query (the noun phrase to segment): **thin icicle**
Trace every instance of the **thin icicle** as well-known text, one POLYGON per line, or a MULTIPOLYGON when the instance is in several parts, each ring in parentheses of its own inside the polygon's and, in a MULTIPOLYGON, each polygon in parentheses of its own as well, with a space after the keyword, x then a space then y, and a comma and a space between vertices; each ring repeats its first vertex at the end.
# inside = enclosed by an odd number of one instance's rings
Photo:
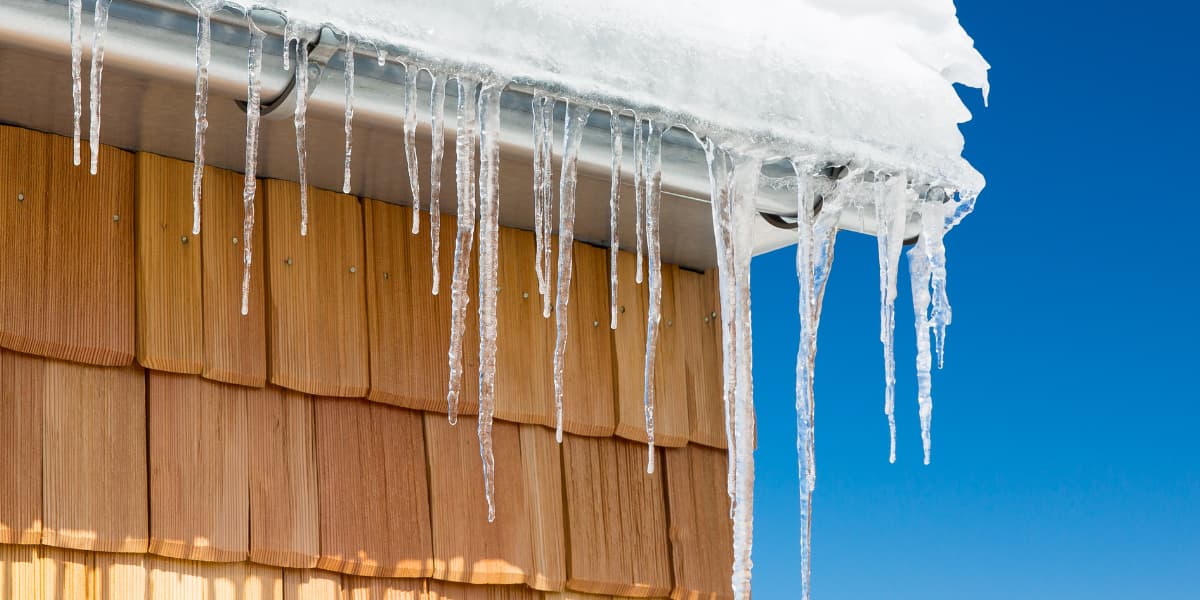
POLYGON ((89 105, 90 111, 89 120, 90 174, 96 175, 98 171, 98 162, 100 146, 101 104, 101 93, 104 52, 104 39, 107 29, 109 9, 112 0, 97 0, 94 7, 94 22, 89 89, 89 105))
POLYGON ((462 350, 467 308, 470 300, 468 290, 470 260, 474 236, 476 201, 474 165, 474 151, 477 128, 476 95, 479 85, 477 81, 460 75, 457 79, 456 179, 458 204, 456 243, 451 287, 452 303, 452 317, 449 348, 448 419, 451 424, 456 424, 458 417, 458 402, 461 394, 462 378, 462 350))
POLYGON ((543 302, 543 318, 549 318, 552 306, 552 297, 550 288, 552 281, 551 270, 553 219, 553 170, 552 163, 553 153, 554 113, 555 99, 543 92, 535 91, 533 101, 534 169, 534 197, 535 257, 535 269, 537 273, 539 292, 543 302))
POLYGON ((634 134, 634 143, 635 169, 634 173, 635 207, 636 261, 635 283, 639 284, 643 283, 644 242, 644 212, 645 192, 644 188, 645 170, 645 148, 642 123, 635 112, 633 116, 634 134))
POLYGON ((416 150, 417 104, 416 98, 419 69, 411 63, 406 66, 406 79, 404 95, 404 122, 403 126, 405 155, 412 199, 412 234, 419 234, 420 218, 419 207, 420 203, 419 176, 419 161, 416 150))
POLYGON ((81 142, 82 89, 81 72, 82 50, 82 0, 69 0, 69 9, 68 13, 69 25, 69 32, 72 61, 73 134, 73 166, 79 166, 81 162, 80 146, 81 142))
POLYGON ((797 447, 800 485, 801 547, 801 600, 808 600, 810 592, 812 500, 816 477, 815 462, 815 408, 814 387, 818 329, 824 291, 832 265, 838 220, 846 204, 843 194, 831 193, 828 186, 818 184, 797 165, 798 201, 798 236, 796 265, 799 289, 800 336, 796 368, 797 447))
POLYGON ((564 124, 563 153, 560 169, 559 190, 559 225, 558 274, 555 304, 556 337, 553 361, 553 374, 556 420, 556 441, 562 443, 562 435, 565 355, 568 330, 568 310, 570 286, 573 273, 573 258, 574 226, 576 198, 577 159, 584 131, 592 108, 582 104, 573 104, 568 101, 566 105, 566 116, 564 124))
POLYGON ((208 127, 207 110, 209 83, 208 69, 211 57, 211 15, 223 4, 223 0, 188 0, 197 13, 197 30, 195 56, 196 73, 195 77, 194 138, 194 155, 192 188, 193 220, 192 235, 199 235, 201 228, 201 201, 203 176, 205 161, 205 152, 206 132, 208 127))
POLYGON ((478 433, 485 485, 485 495, 488 507, 488 522, 494 522, 496 513, 494 491, 495 466, 492 443, 492 429, 495 393, 497 323, 496 308, 497 304, 498 248, 500 99, 504 84, 490 83, 483 86, 478 103, 480 131, 479 210, 479 296, 480 300, 479 313, 479 402, 478 433))
POLYGON ((439 74, 432 74, 431 103, 432 146, 430 170, 430 203, 429 208, 430 222, 432 277, 432 295, 438 295, 440 286, 440 234, 441 214, 440 207, 441 177, 444 149, 444 128, 445 78, 439 74))
POLYGON ((734 555, 732 582, 734 597, 740 600, 748 599, 751 594, 753 527, 754 448, 755 424, 752 370, 752 344, 750 290, 750 263, 754 245, 753 224, 756 218, 756 195, 760 176, 761 160, 747 156, 738 156, 734 162, 728 215, 733 244, 727 251, 733 256, 725 261, 733 266, 735 366, 733 429, 736 451, 733 457, 736 468, 735 495, 733 525, 734 555))
POLYGON ((618 289, 618 263, 619 249, 618 226, 619 197, 621 176, 623 141, 619 116, 615 110, 610 110, 611 159, 610 208, 610 327, 614 331, 617 327, 618 309, 617 295, 618 289))
POLYGON ((929 287, 931 264, 925 248, 925 241, 921 240, 909 250, 908 254, 917 348, 916 363, 917 371, 919 412, 924 460, 924 464, 928 465, 930 461, 931 440, 930 431, 932 411, 931 380, 930 322, 928 314, 931 297, 929 287))
POLYGON ((906 187, 902 178, 894 177, 885 183, 878 182, 873 185, 875 215, 877 227, 877 246, 879 261, 881 315, 880 339, 884 346, 885 372, 885 413, 888 420, 890 437, 889 462, 894 463, 896 459, 896 429, 894 413, 895 371, 894 338, 898 267, 903 243, 904 229, 908 214, 906 206, 907 198, 906 187))
POLYGON ((284 68, 289 69, 288 55, 290 47, 294 45, 296 56, 296 70, 295 74, 296 100, 294 111, 294 121, 300 191, 301 219, 301 235, 306 237, 308 229, 308 202, 306 136, 306 115, 309 91, 309 55, 308 42, 298 26, 290 22, 285 26, 284 39, 285 48, 284 55, 284 68))
POLYGON ((655 464, 654 435, 655 396, 654 392, 656 351, 661 318, 662 289, 659 235, 659 225, 661 182, 661 150, 663 129, 660 124, 648 120, 649 132, 645 147, 645 204, 644 225, 649 265, 649 302, 646 329, 646 340, 644 374, 644 404, 645 424, 648 443, 647 473, 653 473, 655 464))
MULTIPOLYGON (((733 403, 736 369, 735 359, 733 270, 732 235, 729 199, 730 194, 729 159, 728 153, 717 147, 712 140, 706 139, 703 144, 705 150, 710 182, 710 202, 716 250, 720 304, 720 319, 722 347, 722 397, 727 448, 730 457, 736 456, 736 439, 732 429, 734 420, 733 403)), ((730 500, 730 516, 732 519, 736 505, 735 487, 737 477, 736 462, 730 459, 727 470, 727 490, 730 500)))
POLYGON ((342 190, 343 194, 349 194, 351 189, 352 126, 354 112, 355 64, 354 56, 355 50, 355 43, 352 37, 347 35, 343 51, 345 59, 344 72, 344 85, 345 109, 344 116, 345 148, 343 182, 342 190))
POLYGON ((252 239, 255 217, 256 173, 260 118, 261 90, 262 51, 265 32, 254 23, 253 18, 247 18, 251 38, 248 59, 247 113, 246 127, 243 204, 244 215, 242 243, 243 249, 243 273, 241 289, 241 315, 247 315, 249 311, 249 298, 251 278, 252 250, 252 239))
POLYGON ((974 209, 975 196, 968 196, 956 201, 948 199, 943 205, 944 213, 944 223, 942 234, 934 239, 931 262, 931 279, 932 299, 931 318, 936 346, 936 351, 939 369, 943 368, 946 330, 951 323, 952 312, 946 288, 947 276, 944 236, 974 209))

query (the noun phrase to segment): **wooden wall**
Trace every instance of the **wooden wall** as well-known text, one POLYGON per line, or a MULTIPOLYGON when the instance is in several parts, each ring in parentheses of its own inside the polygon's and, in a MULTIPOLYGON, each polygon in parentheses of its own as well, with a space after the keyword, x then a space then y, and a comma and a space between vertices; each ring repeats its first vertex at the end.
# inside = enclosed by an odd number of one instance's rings
POLYGON ((440 293, 432 295, 429 233, 409 234, 410 208, 311 189, 309 233, 299 236, 298 186, 285 181, 260 181, 248 316, 239 314, 243 240, 241 174, 209 168, 204 177, 203 233, 191 236, 190 163, 105 148, 99 176, 72 166, 68 139, 0 125, 0 598, 617 598, 727 598, 731 562, 714 277, 667 265, 657 389, 658 471, 646 475, 641 391, 647 290, 633 283, 634 256, 621 255, 618 328, 608 329, 607 250, 576 243, 562 445, 555 443, 550 365, 555 323, 541 317, 530 232, 503 229, 496 425, 497 520, 487 523, 475 427, 477 340, 473 297, 466 341, 463 416, 453 428, 445 417, 450 269, 455 223, 442 216, 440 293))

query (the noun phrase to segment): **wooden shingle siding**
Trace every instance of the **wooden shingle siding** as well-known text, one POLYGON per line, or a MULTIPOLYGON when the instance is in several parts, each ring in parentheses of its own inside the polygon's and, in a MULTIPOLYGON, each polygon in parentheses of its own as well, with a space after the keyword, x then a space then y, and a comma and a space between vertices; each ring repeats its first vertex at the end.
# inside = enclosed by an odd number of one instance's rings
POLYGON ((426 596, 426 581, 422 579, 414 579, 348 576, 342 577, 342 600, 424 600, 426 596))
POLYGON ((90 596, 92 584, 91 579, 93 568, 93 554, 85 551, 43 547, 38 555, 38 565, 41 581, 41 598, 57 600, 87 600, 90 596))
POLYGON ((427 596, 427 600, 542 600, 542 594, 523 586, 509 585, 466 585, 435 580, 430 582, 427 596))
POLYGON ((661 470, 646 474, 646 448, 642 445, 611 438, 593 438, 570 436, 563 441, 564 487, 568 529, 568 588, 575 590, 601 594, 617 594, 641 597, 661 597, 669 594, 671 587, 671 567, 668 548, 666 510, 661 470))
POLYGON ((309 568, 316 566, 319 552, 317 481, 315 454, 315 437, 312 400, 308 396, 274 387, 268 387, 253 392, 247 402, 248 454, 247 452, 250 513, 250 560, 260 564, 284 567, 309 568))
POLYGON ((149 552, 169 557, 218 562, 242 561, 248 556, 249 508, 247 462, 247 401, 253 389, 208 381, 203 378, 150 371, 148 379, 148 410, 151 534, 149 552))
MULTIPOLYGON (((637 259, 634 254, 622 251, 618 260, 618 305, 620 309, 617 328, 613 333, 613 348, 618 400, 616 435, 633 441, 646 442, 644 398, 646 331, 649 286, 648 273, 642 285, 635 284, 637 259)), ((688 420, 685 388, 682 379, 682 358, 677 351, 671 352, 676 343, 664 340, 670 336, 666 307, 674 301, 673 294, 668 292, 668 267, 664 266, 663 315, 660 325, 655 378, 655 444, 664 447, 684 446, 688 440, 688 420)))
POLYGON ((268 263, 268 346, 271 383, 313 395, 345 397, 364 397, 369 387, 365 257, 362 218, 359 202, 355 197, 310 188, 308 196, 308 236, 301 236, 300 189, 295 183, 267 179, 263 182, 266 211, 266 259, 268 263))
POLYGON ((138 362, 146 368, 181 373, 201 373, 203 358, 203 328, 201 258, 201 237, 192 235, 193 215, 191 199, 193 164, 142 152, 137 154, 135 241, 137 266, 136 289, 137 324, 136 349, 138 362))
POLYGON ((102 553, 93 553, 93 593, 91 597, 95 600, 146 600, 148 577, 147 579, 146 558, 143 554, 102 553))
POLYGON ((190 561, 154 557, 148 559, 148 583, 146 596, 148 600, 285 600, 283 570, 241 562, 229 563, 217 563, 190 561))
POLYGON ((341 587, 342 576, 338 574, 309 569, 300 570, 292 569, 284 569, 284 600, 341 600, 341 587))
MULTIPOLYGON (((555 422, 552 380, 553 330, 554 314, 548 320, 544 316, 533 259, 536 249, 535 235, 529 231, 501 228, 498 241, 497 347, 496 355, 495 418, 503 420, 554 426, 555 422)), ((465 352, 478 355, 478 344, 465 348, 465 352)), ((478 307, 478 298, 472 298, 471 307, 478 307)))
MULTIPOLYGON (((0 125, 0 167, 6 175, 0 181, 0 275, 0 346, 26 353, 90 364, 117 366, 130 364, 134 355, 133 155, 108 147, 102 147, 103 175, 89 176, 86 166, 72 167, 70 140, 0 125)), ((85 166, 89 157, 85 149, 82 156, 85 166)))
POLYGON ((676 600, 731 600, 732 550, 732 526, 729 516, 729 504, 726 483, 726 455, 723 451, 690 444, 687 448, 664 449, 664 467, 667 484, 668 510, 675 586, 671 596, 676 600))
POLYGON ((42 547, 23 545, 0 545, 0 597, 7 598, 40 598, 40 592, 41 586, 38 556, 42 551, 42 547))
POLYGON ((566 579, 566 546, 563 507, 561 448, 555 441, 553 430, 535 425, 520 425, 520 448, 526 500, 526 510, 528 526, 532 543, 532 569, 526 581, 529 586, 539 590, 550 591, 563 589, 566 579))
POLYGON ((56 547, 119 552, 146 552, 148 540, 148 505, 145 377, 140 367, 98 367, 49 360, 45 366, 43 418, 43 544, 56 547))
POLYGON ((430 494, 427 486, 422 413, 365 401, 321 397, 315 399, 316 437, 321 557, 318 568, 358 575, 393 577, 422 577, 431 574, 430 494))
POLYGON ((434 559, 433 577, 437 579, 479 584, 505 584, 526 583, 532 568, 532 554, 521 460, 521 452, 518 425, 499 421, 494 422, 493 441, 495 464, 495 488, 496 520, 489 524, 477 433, 477 420, 473 417, 462 417, 456 426, 449 425, 444 416, 436 413, 426 413, 424 417, 430 488, 434 559))
POLYGON ((252 249, 251 273, 247 314, 242 316, 240 308, 244 265, 244 248, 247 242, 244 238, 243 174, 207 167, 204 173, 202 211, 203 288, 204 344, 204 377, 228 383, 260 387, 267 381, 266 314, 264 273, 266 240, 263 235, 262 186, 257 187, 254 201, 256 216, 250 242, 252 249))
POLYGON ((715 272, 703 274, 680 269, 675 272, 675 291, 678 328, 684 359, 690 432, 690 441, 716 448, 726 448, 725 421, 722 393, 722 381, 720 301, 715 272))
MULTIPOLYGON (((438 295, 432 294, 431 242, 428 231, 428 214, 422 215, 423 232, 415 236, 411 234, 411 208, 365 199, 364 208, 368 268, 366 272, 370 337, 370 390, 367 397, 371 400, 420 410, 445 412, 449 373, 448 360, 451 313, 451 280, 456 229, 455 218, 441 216, 439 260, 440 282, 438 295)), ((459 402, 460 414, 477 413, 478 350, 477 267, 472 264, 468 290, 472 302, 467 313, 464 341, 462 393, 459 402)))
MULTIPOLYGON (((563 430, 580 435, 607 437, 614 433, 616 401, 613 378, 613 363, 608 285, 608 250, 581 243, 575 243, 573 260, 574 270, 570 295, 568 333, 564 373, 563 430)), ((554 344, 553 324, 551 324, 550 345, 554 344)))
POLYGON ((42 429, 44 366, 46 360, 0 349, 0 544, 39 544, 42 536, 42 429))

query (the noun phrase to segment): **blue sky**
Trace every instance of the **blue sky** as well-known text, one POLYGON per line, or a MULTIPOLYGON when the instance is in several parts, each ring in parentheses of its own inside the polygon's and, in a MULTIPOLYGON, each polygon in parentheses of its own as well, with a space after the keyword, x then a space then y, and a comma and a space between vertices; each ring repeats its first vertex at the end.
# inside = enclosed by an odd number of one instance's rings
MULTIPOLYGON (((898 311, 898 464, 887 464, 875 239, 846 232, 839 237, 835 267, 826 296, 817 357, 817 487, 815 500, 813 587, 815 599, 1200 598, 1200 316, 1200 234, 1200 194, 1196 193, 1200 52, 1194 28, 1200 9, 1188 2, 1092 3, 958 0, 959 18, 991 65, 991 107, 985 110, 975 91, 963 92, 976 118, 964 126, 967 158, 989 179, 975 213, 947 237, 954 322, 948 333, 946 369, 934 373, 933 464, 922 467, 914 372, 914 335, 907 277, 902 275, 898 311)), ((758 423, 754 589, 758 598, 794 598, 799 561, 794 412, 794 362, 798 328, 793 248, 755 258, 752 272, 758 423)))

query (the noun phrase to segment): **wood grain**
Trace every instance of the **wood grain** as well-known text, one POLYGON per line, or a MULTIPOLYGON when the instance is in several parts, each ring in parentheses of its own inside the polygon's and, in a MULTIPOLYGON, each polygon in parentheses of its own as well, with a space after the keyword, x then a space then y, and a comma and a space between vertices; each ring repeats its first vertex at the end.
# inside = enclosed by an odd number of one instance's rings
POLYGON ((321 552, 318 568, 358 575, 394 577, 425 577, 432 572, 432 551, 429 512, 430 497, 427 485, 421 413, 371 402, 331 398, 315 398, 321 552))
MULTIPOLYGON (((608 250, 577 242, 574 246, 574 270, 570 294, 568 336, 564 371, 563 430, 574 434, 607 437, 613 434, 615 427, 616 398, 614 394, 614 371, 610 322, 610 308, 608 282, 608 250)), ((551 331, 550 344, 554 343, 554 335, 551 331)))
POLYGON ((431 507, 434 560, 433 578, 477 584, 513 584, 526 582, 532 567, 532 550, 527 518, 518 425, 512 423, 494 422, 493 435, 496 519, 489 524, 475 417, 463 417, 456 426, 450 426, 439 414, 424 415, 431 498, 435 499, 431 507))
POLYGON ((357 198, 316 189, 308 190, 309 228, 307 236, 300 236, 299 186, 275 179, 263 182, 266 213, 268 304, 268 351, 271 383, 302 392, 321 396, 365 397, 369 384, 364 240, 361 210, 357 198))
POLYGON ((520 425, 520 447, 527 507, 526 511, 532 547, 532 567, 525 583, 538 590, 551 591, 562 590, 566 580, 566 546, 563 507, 563 490, 561 452, 552 430, 537 425, 520 425))
POLYGON ((729 516, 729 500, 726 487, 726 452, 693 444, 685 448, 664 450, 665 473, 669 506, 671 551, 675 586, 671 597, 677 600, 731 600, 733 596, 730 584, 732 572, 732 528, 729 516))
POLYGON ((71 145, 69 139, 10 127, 0 127, 0 168, 6 173, 0 182, 0 256, 0 346, 31 354, 97 365, 128 365, 134 358, 134 330, 133 155, 108 147, 102 147, 103 175, 93 176, 71 164, 71 145))
POLYGON ((148 600, 284 600, 283 570, 244 562, 218 563, 178 560, 153 556, 147 557, 148 569, 148 600))
POLYGON ((266 327, 266 311, 264 273, 267 252, 263 236, 262 187, 257 187, 254 202, 256 216, 251 239, 244 237, 243 174, 207 167, 204 176, 204 199, 202 203, 202 255, 204 338, 204 377, 225 382, 262 388, 267 378, 266 327), (245 246, 248 242, 252 249, 251 273, 247 314, 242 316, 240 308, 245 246))
POLYGON ((343 589, 342 600, 424 600, 426 596, 426 579, 414 579, 348 576, 343 577, 343 589))
MULTIPOLYGON (((618 304, 619 308, 618 325, 612 336, 617 397, 617 416, 616 435, 633 441, 646 442, 644 396, 647 309, 648 305, 648 280, 641 285, 635 284, 636 256, 623 250, 618 257, 618 304)), ((686 444, 688 432, 686 394, 682 393, 683 369, 682 356, 666 341, 674 327, 668 327, 668 313, 675 302, 667 278, 671 277, 671 266, 664 265, 663 296, 662 300, 663 316, 660 326, 658 351, 656 355, 655 392, 655 444, 664 447, 678 447, 686 444)))
POLYGON ((93 553, 77 550, 43 547, 38 554, 38 560, 41 579, 41 598, 56 600, 89 600, 92 591, 93 553))
POLYGON ((174 558, 221 562, 242 561, 248 556, 249 529, 247 406, 252 389, 213 382, 200 377, 150 371, 148 379, 148 422, 151 524, 150 552, 174 558))
POLYGON ((39 544, 42 536, 42 463, 43 441, 42 436, 44 367, 45 359, 0 349, 0 452, 0 540, 1 544, 39 544))
POLYGON ((727 447, 722 390, 722 372, 719 291, 716 285, 715 273, 703 274, 681 269, 675 273, 675 291, 678 329, 684 358, 689 424, 689 436, 692 442, 723 449, 727 447))
MULTIPOLYGON (((498 243, 497 347, 495 401, 495 418, 514 422, 555 426, 554 401, 552 382, 553 330, 553 313, 550 319, 544 319, 534 264, 536 246, 534 233, 501 227, 498 243)), ((467 351, 478 353, 478 346, 467 351)), ((477 305, 477 299, 472 299, 472 305, 477 305)))
POLYGON ((144 152, 136 154, 135 238, 136 258, 136 353, 138 362, 147 368, 180 373, 201 373, 203 353, 203 323, 201 278, 201 238, 193 235, 192 164, 144 152))
POLYGON ((667 535, 666 509, 661 470, 649 475, 645 473, 646 453, 645 446, 613 438, 595 438, 567 436, 563 444, 564 489, 567 516, 568 570, 567 588, 592 593, 647 597, 664 597, 671 591, 671 567, 667 535))
POLYGON ((107 368, 48 360, 45 366, 43 418, 43 544, 65 548, 118 552, 146 552, 148 540, 148 505, 145 379, 141 367, 107 368))
POLYGON ((429 583, 428 600, 542 600, 542 594, 523 585, 469 585, 458 583, 431 580, 429 583))
POLYGON ((92 599, 97 600, 145 600, 147 596, 148 576, 145 560, 145 555, 117 553, 92 553, 94 567, 92 599))
POLYGON ((282 567, 311 568, 317 565, 319 549, 315 439, 312 399, 304 395, 274 387, 253 391, 247 403, 248 454, 250 540, 249 559, 256 563, 282 567))
POLYGON ((14 545, 0 544, 0 598, 22 599, 27 598, 36 599, 41 598, 41 579, 38 556, 42 551, 42 547, 27 545, 14 545))
POLYGON ((284 599, 289 600, 341 600, 341 585, 342 575, 310 569, 297 570, 287 568, 284 572, 284 599))
MULTIPOLYGON (((364 210, 366 227, 368 312, 369 318, 371 387, 367 397, 371 400, 425 411, 446 412, 449 371, 448 361, 451 313, 451 283, 456 227, 455 217, 441 216, 439 262, 440 278, 439 294, 432 295, 431 243, 427 230, 416 236, 411 235, 411 208, 365 199, 364 210)), ((476 414, 477 408, 478 347, 477 267, 473 258, 468 292, 472 299, 467 315, 464 337, 463 374, 459 413, 476 414)))

